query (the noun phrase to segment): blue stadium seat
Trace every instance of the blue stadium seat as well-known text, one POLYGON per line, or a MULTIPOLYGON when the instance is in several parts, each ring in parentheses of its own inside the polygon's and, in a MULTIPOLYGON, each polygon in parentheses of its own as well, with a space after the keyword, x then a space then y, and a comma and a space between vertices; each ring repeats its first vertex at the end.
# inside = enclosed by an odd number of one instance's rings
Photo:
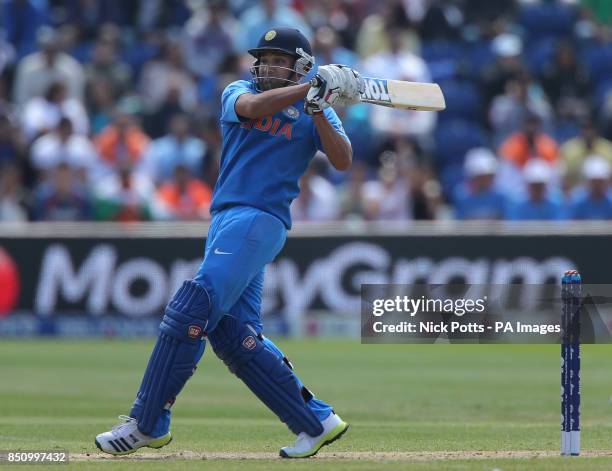
POLYGON ((440 171, 439 176, 440 183, 446 200, 451 202, 458 186, 462 184, 464 180, 463 164, 451 164, 440 171))
POLYGON ((536 76, 540 76, 544 68, 544 67, 553 62, 557 45, 557 38, 547 37, 532 41, 527 44, 524 51, 524 59, 527 66, 531 73, 536 76))
POLYGON ((608 78, 607 80, 602 80, 596 84, 595 91, 593 95, 594 99, 593 101, 593 105, 595 109, 599 109, 604 103, 607 97, 612 91, 612 78, 608 78))
POLYGON ((465 60, 469 52, 464 43, 460 42, 436 41, 431 41, 429 42, 424 42, 421 46, 421 57, 428 63, 438 61, 447 60, 458 61, 465 60))
POLYGON ((495 54, 492 49, 490 41, 483 41, 485 40, 475 42, 469 47, 468 60, 469 67, 468 71, 473 78, 477 79, 485 68, 493 63, 496 58, 495 54))
POLYGON ((441 121, 462 120, 478 122, 481 118, 483 107, 483 99, 476 85, 470 82, 448 81, 446 82, 439 82, 445 97, 447 107, 445 111, 439 114, 438 119, 441 121))
POLYGON ((90 62, 92 58, 93 47, 93 43, 90 41, 84 41, 82 42, 77 42, 73 48, 68 51, 70 55, 82 64, 90 62))
POLYGON ((563 143, 579 135, 580 131, 579 125, 573 120, 566 120, 558 120, 554 128, 553 136, 558 143, 563 143))
POLYGON ((487 143, 486 133, 482 126, 470 121, 455 120, 447 122, 439 122, 434 134, 435 144, 435 150, 434 154, 437 167, 441 170, 451 164, 462 164, 467 151, 475 147, 485 146, 487 143))
POLYGON ((605 44, 594 45, 585 49, 581 56, 582 60, 588 71, 594 83, 599 84, 612 79, 612 43, 603 43, 605 44))
POLYGON ((458 75, 459 70, 456 63, 450 60, 442 60, 444 61, 439 61, 429 64, 429 70, 431 77, 432 82, 438 82, 447 80, 451 80, 458 75))
POLYGON ((421 56, 427 63, 432 77, 432 81, 437 82, 452 79, 456 74, 461 63, 466 62, 468 55, 468 51, 463 43, 454 43, 443 41, 424 42, 421 47, 421 56))
POLYGON ((131 67, 134 74, 134 80, 138 80, 142 69, 146 62, 154 59, 159 53, 159 48, 149 43, 136 43, 132 47, 124 49, 121 54, 121 59, 131 67))
POLYGON ((530 39, 534 39, 546 37, 564 37, 572 35, 577 16, 577 11, 574 7, 556 2, 546 2, 539 4, 523 6, 519 13, 519 24, 524 28, 527 35, 530 39))

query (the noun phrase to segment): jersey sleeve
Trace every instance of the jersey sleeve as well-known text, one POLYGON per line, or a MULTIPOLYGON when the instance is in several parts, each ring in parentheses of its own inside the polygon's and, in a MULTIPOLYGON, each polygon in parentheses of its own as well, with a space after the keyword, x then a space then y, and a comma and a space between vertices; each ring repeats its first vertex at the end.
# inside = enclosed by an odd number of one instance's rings
POLYGON ((235 110, 235 103, 239 96, 246 93, 253 93, 250 83, 244 80, 240 80, 230 83, 225 89, 222 94, 221 101, 221 121, 239 123, 243 121, 237 114, 235 110))
MULTIPOLYGON (((324 110, 325 116, 336 131, 340 134, 350 143, 350 141, 344 129, 341 121, 334 110, 330 106, 324 110)), ((320 137, 315 126, 313 124, 313 130, 315 145, 318 150, 323 151, 321 142, 320 137)))

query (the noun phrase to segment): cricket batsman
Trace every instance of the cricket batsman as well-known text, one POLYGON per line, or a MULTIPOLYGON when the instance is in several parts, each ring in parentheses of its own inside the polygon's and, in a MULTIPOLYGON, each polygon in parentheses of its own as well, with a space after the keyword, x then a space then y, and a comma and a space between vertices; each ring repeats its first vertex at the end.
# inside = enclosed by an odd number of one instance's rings
POLYGON ((303 385, 286 356, 270 339, 264 337, 260 314, 265 265, 272 261, 282 248, 291 225, 289 205, 299 192, 298 181, 317 151, 323 151, 335 169, 346 170, 351 164, 353 148, 331 104, 357 104, 364 83, 357 72, 345 66, 329 65, 319 67, 313 83, 300 83, 315 63, 310 43, 298 30, 279 27, 266 32, 255 48, 248 51, 255 59, 251 69, 252 81, 238 80, 227 86, 222 95, 221 121, 223 144, 219 177, 215 187, 211 207, 212 219, 206 243, 204 259, 195 277, 185 281, 166 307, 157 339, 129 416, 119 416, 122 422, 110 431, 98 435, 94 442, 101 451, 114 455, 126 455, 142 447, 161 448, 172 440, 170 431, 171 407, 202 356, 208 339, 215 353, 228 367, 297 437, 294 445, 280 448, 280 457, 303 458, 315 455, 321 447, 334 441, 345 433, 348 426, 332 408, 303 385))

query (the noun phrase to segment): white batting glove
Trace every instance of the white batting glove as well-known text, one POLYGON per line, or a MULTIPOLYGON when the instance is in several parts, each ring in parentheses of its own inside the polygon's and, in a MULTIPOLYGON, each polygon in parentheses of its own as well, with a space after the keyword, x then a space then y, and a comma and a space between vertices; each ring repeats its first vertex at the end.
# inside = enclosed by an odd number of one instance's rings
POLYGON ((316 76, 311 81, 311 87, 306 97, 305 110, 308 113, 310 109, 318 108, 322 110, 333 105, 340 96, 340 91, 341 83, 343 79, 343 75, 339 67, 332 66, 319 66, 316 76))
POLYGON ((342 76, 340 83, 340 95, 336 102, 337 103, 346 106, 352 105, 360 102, 360 94, 364 92, 365 88, 365 84, 358 71, 342 64, 332 64, 331 66, 338 68, 342 76))
POLYGON ((335 104, 340 104, 344 106, 348 106, 360 102, 360 95, 365 89, 364 81, 356 70, 340 64, 333 64, 325 66, 318 67, 317 75, 311 81, 311 88, 307 95, 304 109, 307 114, 311 115, 335 104))
MULTIPOLYGON (((305 113, 311 116, 321 114, 323 113, 323 107, 324 103, 320 104, 321 103, 320 99, 315 98, 310 100, 306 99, 304 105, 304 109, 305 113)), ((330 106, 328 103, 326 107, 330 106)))

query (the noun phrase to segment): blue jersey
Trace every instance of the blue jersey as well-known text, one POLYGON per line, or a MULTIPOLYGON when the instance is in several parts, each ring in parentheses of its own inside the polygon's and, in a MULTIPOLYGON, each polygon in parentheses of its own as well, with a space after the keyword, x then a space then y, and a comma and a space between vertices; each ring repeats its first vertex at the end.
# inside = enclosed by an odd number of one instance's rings
POLYGON ((612 192, 608 192, 603 198, 594 199, 586 188, 579 188, 574 195, 570 210, 572 219, 587 220, 607 220, 612 219, 612 192))
MULTIPOLYGON (((245 93, 258 93, 250 81, 239 80, 228 85, 222 95, 221 125, 223 140, 219 177, 215 186, 211 208, 212 213, 234 205, 243 205, 255 207, 270 213, 281 219, 287 228, 291 228, 290 205, 299 192, 298 182, 317 150, 322 150, 321 142, 311 117, 303 112, 303 99, 272 116, 251 120, 239 117, 235 110, 235 103, 239 96, 245 93)), ((348 140, 340 120, 332 108, 327 108, 324 113, 332 126, 348 140)))
POLYGON ((554 197, 546 197, 544 200, 535 202, 528 199, 525 199, 515 203, 509 210, 508 219, 515 220, 558 220, 565 219, 565 212, 561 201, 554 197))
POLYGON ((467 185, 460 185, 455 194, 455 202, 456 218, 464 220, 476 219, 489 220, 503 219, 507 206, 507 201, 504 195, 492 189, 475 192, 471 191, 467 185))

